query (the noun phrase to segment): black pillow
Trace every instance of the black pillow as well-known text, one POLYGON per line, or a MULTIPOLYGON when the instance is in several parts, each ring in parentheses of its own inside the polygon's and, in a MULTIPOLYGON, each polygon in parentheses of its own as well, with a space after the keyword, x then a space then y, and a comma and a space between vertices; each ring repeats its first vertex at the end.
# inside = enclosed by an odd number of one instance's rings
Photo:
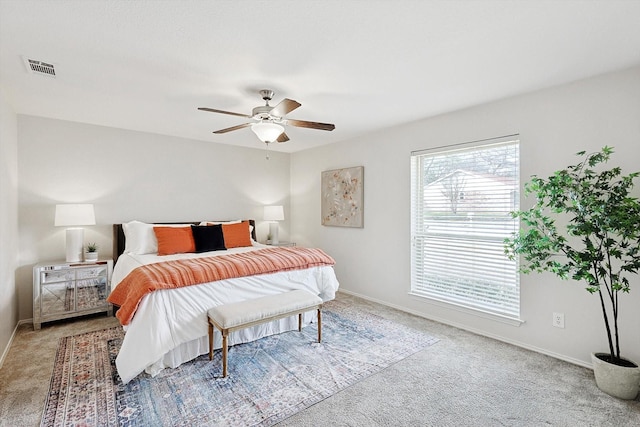
POLYGON ((192 232, 195 244, 195 252, 197 253, 221 250, 226 250, 224 242, 224 238, 221 225, 198 226, 192 225, 192 232))

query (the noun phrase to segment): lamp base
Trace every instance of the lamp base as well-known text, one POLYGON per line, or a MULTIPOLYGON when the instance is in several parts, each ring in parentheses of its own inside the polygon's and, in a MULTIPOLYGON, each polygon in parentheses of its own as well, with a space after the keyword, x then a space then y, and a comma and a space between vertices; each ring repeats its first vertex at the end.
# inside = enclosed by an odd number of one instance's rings
POLYGON ((278 235, 279 225, 277 222, 273 222, 269 224, 270 233, 271 237, 271 244, 278 244, 279 242, 278 235))
POLYGON ((83 247, 84 233, 84 228, 70 228, 66 230, 66 262, 82 262, 83 247))

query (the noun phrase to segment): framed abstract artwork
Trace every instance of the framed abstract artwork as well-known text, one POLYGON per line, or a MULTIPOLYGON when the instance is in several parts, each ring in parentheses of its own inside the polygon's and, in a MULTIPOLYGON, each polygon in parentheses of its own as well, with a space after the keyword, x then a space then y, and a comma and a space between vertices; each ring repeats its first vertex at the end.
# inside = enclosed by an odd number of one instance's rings
POLYGON ((326 171, 322 171, 321 180, 321 211, 322 225, 329 226, 352 227, 363 228, 363 220, 364 166, 346 168, 326 171))

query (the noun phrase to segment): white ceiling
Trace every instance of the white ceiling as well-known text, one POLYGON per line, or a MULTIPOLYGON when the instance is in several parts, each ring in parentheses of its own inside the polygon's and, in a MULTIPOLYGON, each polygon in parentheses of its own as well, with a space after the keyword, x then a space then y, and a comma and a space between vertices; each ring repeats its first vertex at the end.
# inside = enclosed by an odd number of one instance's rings
POLYGON ((246 122, 245 118, 198 111, 201 106, 249 114, 252 108, 263 103, 256 91, 264 87, 276 90, 273 105, 286 96, 303 104, 289 118, 335 123, 333 132, 288 127, 287 133, 292 140, 277 147, 285 153, 358 137, 379 129, 640 64, 640 0, 566 1, 433 1, 331 0, 317 1, 93 0, 0 0, 0 84, 10 105, 19 113, 250 147, 262 147, 249 128, 218 136, 211 131, 246 122), (54 78, 27 73, 22 56, 53 63, 58 77, 54 78))

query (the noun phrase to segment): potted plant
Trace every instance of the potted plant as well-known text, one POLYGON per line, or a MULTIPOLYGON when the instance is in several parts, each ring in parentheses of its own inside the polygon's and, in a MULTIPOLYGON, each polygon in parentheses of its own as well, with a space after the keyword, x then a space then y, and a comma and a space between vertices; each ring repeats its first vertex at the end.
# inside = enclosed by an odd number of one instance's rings
POLYGON ((519 218, 526 226, 510 238, 505 239, 505 253, 512 259, 521 254, 523 262, 520 270, 524 273, 549 271, 564 279, 571 279, 587 282, 586 290, 599 297, 609 348, 609 353, 592 353, 596 383, 600 389, 611 395, 625 399, 633 399, 637 396, 640 385, 640 369, 637 364, 621 356, 618 328, 618 320, 620 311, 619 296, 630 291, 629 275, 637 274, 640 267, 640 201, 630 194, 639 172, 623 175, 619 167, 596 171, 596 166, 609 160, 613 150, 606 146, 599 152, 588 154, 584 152, 576 153, 584 159, 578 164, 556 172, 546 179, 535 176, 525 186, 525 194, 535 194, 536 202, 531 209, 511 213, 515 218, 519 218))
POLYGON ((85 261, 96 261, 98 258, 98 245, 95 243, 88 243, 86 246, 85 257, 85 261))

